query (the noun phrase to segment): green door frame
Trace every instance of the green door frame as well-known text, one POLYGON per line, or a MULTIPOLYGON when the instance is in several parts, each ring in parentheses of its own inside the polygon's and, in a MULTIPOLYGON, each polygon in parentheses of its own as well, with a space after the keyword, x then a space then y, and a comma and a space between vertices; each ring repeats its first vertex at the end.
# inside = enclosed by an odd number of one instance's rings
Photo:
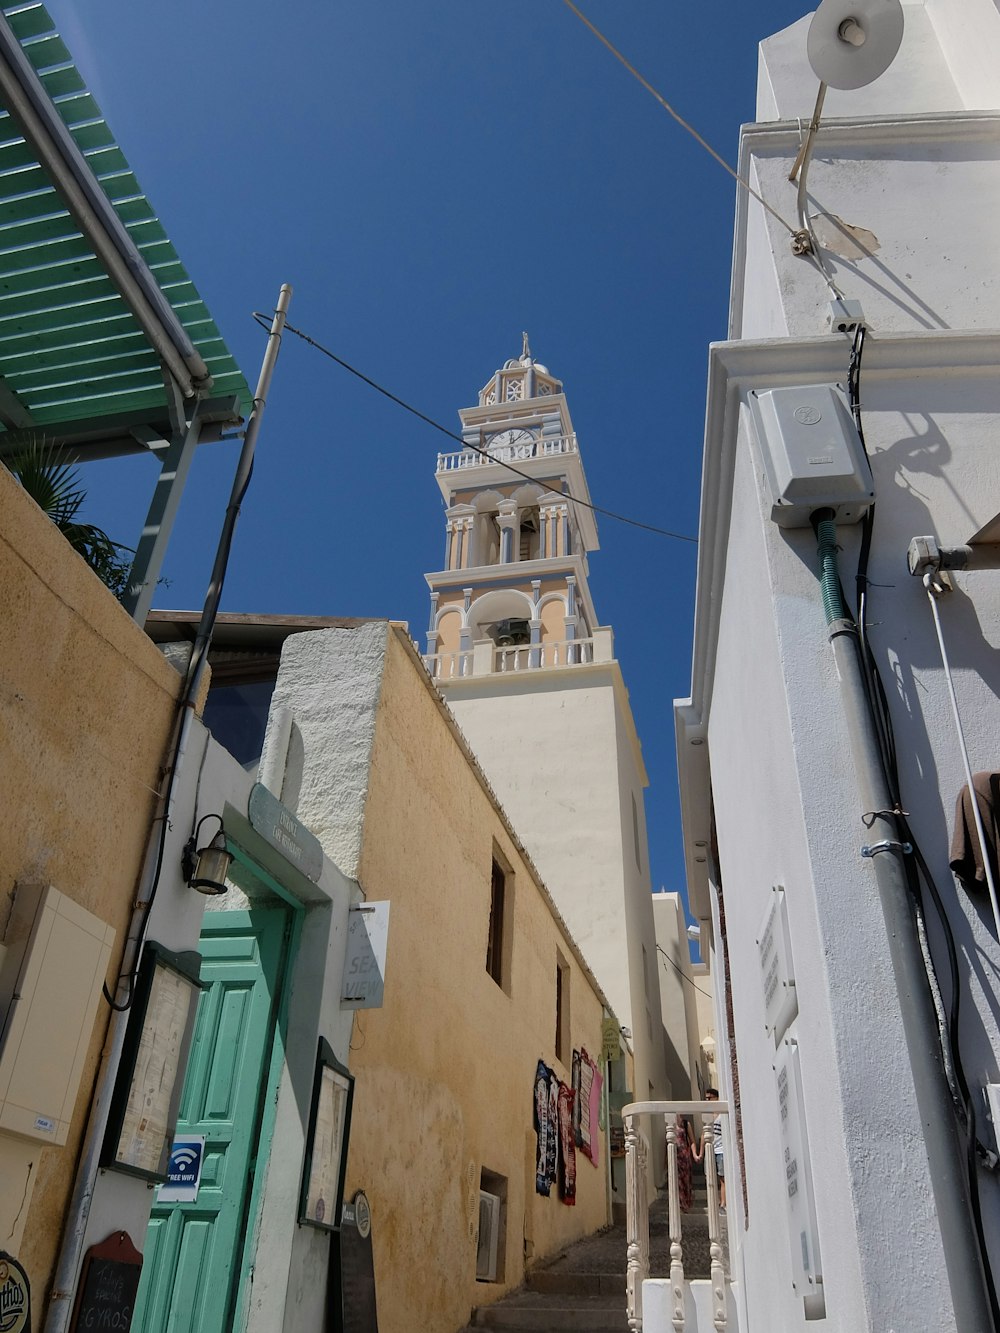
MULTIPOLYGON (((234 1330, 246 1328, 261 1213, 266 1170, 258 1170, 259 1163, 268 1159, 277 1113, 277 1094, 285 1059, 285 1047, 290 999, 292 964, 297 954, 306 906, 237 843, 227 839, 228 850, 233 854, 235 864, 245 867, 251 877, 291 909, 276 995, 276 1006, 267 1075, 261 1082, 257 1114, 257 1140, 252 1153, 250 1168, 253 1183, 245 1201, 242 1227, 243 1243, 238 1263, 234 1265, 226 1326, 234 1330)), ((230 877, 239 885, 239 876, 230 869, 230 877)))

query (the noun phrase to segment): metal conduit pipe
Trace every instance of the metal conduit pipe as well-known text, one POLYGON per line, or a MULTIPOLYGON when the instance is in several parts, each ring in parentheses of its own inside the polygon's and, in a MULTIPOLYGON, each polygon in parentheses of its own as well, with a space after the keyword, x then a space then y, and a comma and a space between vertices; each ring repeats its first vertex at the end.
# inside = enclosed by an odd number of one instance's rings
POLYGON ((995 1330, 968 1190, 965 1146, 960 1137, 939 1040, 938 1020, 924 966, 902 858, 906 853, 892 809, 893 801, 884 770, 863 671, 859 632, 852 619, 828 619, 830 641, 836 663, 852 759, 855 768, 862 811, 869 812, 871 860, 886 933, 921 1122, 957 1328, 962 1333, 995 1330))
POLYGON ((211 388, 212 380, 208 367, 183 327, 59 115, 6 19, 0 14, 0 100, 17 125, 128 306, 186 397, 211 388))
MULTIPOLYGON (((184 767, 191 736, 198 696, 208 663, 208 654, 222 591, 231 541, 240 503, 249 483, 256 443, 293 288, 286 284, 281 288, 256 389, 253 414, 247 428, 199 630, 178 704, 174 742, 164 794, 154 819, 123 956, 121 976, 126 976, 137 960, 144 943, 151 902, 156 893, 161 867, 161 836, 165 848, 177 797, 179 775, 184 767), (161 820, 167 826, 161 835, 161 820)), ((117 1007, 112 1014, 99 1068, 54 1277, 43 1333, 66 1333, 83 1256, 85 1238, 130 1011, 117 1007)))

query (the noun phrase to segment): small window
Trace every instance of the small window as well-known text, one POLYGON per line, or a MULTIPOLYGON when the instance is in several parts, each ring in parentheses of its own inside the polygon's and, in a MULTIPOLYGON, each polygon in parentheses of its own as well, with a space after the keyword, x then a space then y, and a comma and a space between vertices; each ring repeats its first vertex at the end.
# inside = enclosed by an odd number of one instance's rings
POLYGON ((556 1058, 567 1064, 571 1045, 570 1036, 570 971, 568 962, 557 949, 556 984, 556 1013, 555 1052, 556 1058))
POLYGON ((505 1259, 508 1181, 506 1177, 490 1171, 483 1167, 481 1171, 479 1203, 479 1217, 476 1262, 476 1281, 503 1282, 505 1274, 505 1259))
POLYGON ((633 792, 631 797, 632 805, 632 815, 634 842, 634 852, 637 868, 641 871, 642 867, 640 846, 639 827, 638 811, 636 799, 633 792))
POLYGON ((486 954, 486 972, 508 995, 510 990, 510 962, 512 926, 513 875, 504 863, 494 853, 491 870, 490 910, 486 954))

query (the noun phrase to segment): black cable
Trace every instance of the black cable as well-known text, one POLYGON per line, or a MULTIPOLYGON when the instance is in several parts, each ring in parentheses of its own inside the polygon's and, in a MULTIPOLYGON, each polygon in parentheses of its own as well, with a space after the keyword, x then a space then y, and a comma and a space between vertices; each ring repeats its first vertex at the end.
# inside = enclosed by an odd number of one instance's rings
MULTIPOLYGON (((979 1176, 979 1145, 975 1101, 962 1060, 960 1041, 961 975, 954 932, 934 876, 914 834, 902 805, 898 754, 887 692, 868 635, 869 569, 875 514, 874 503, 864 516, 856 577, 858 627, 865 678, 883 761, 883 767, 895 806, 894 815, 900 841, 910 843, 913 854, 903 858, 912 904, 921 926, 925 920, 924 893, 929 895, 942 928, 946 950, 950 988, 945 1045, 942 1055, 949 1067, 948 1076, 960 1126, 964 1131, 969 1199, 979 1250, 979 1257, 995 1328, 1000 1330, 1000 1301, 990 1260, 983 1218, 979 1176)), ((860 381, 866 329, 859 325, 853 341, 848 372, 848 392, 851 411, 866 458, 870 456, 865 439, 861 407, 860 381)), ((933 957, 924 960, 931 973, 927 982, 941 994, 933 957)))
POLYGON ((665 951, 658 943, 656 949, 675 969, 681 977, 699 993, 711 1000, 713 999, 712 995, 696 985, 693 980, 686 975, 683 970, 665 951))
MULTIPOLYGON (((486 450, 474 445, 407 402, 341 358, 307 334, 286 322, 283 328, 292 333, 393 402, 460 445, 465 450, 476 453, 503 467, 519 477, 564 500, 628 525, 654 534, 697 545, 699 538, 668 530, 634 519, 593 503, 568 494, 539 480, 508 463, 496 458, 486 450)), ((265 316, 255 310, 253 319, 263 327, 270 328, 265 316)))

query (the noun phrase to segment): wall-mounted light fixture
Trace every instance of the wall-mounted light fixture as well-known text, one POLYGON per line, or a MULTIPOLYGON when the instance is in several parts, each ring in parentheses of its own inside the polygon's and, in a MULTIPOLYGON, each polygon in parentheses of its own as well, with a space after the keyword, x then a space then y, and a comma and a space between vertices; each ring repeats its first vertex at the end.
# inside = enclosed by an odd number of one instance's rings
POLYGON ((226 878, 233 856, 228 850, 222 817, 216 814, 209 814, 202 817, 184 848, 182 855, 182 870, 187 883, 200 893, 211 896, 224 894, 227 890, 226 878), (200 831, 203 824, 210 819, 218 820, 219 828, 212 840, 203 846, 198 847, 200 831))

